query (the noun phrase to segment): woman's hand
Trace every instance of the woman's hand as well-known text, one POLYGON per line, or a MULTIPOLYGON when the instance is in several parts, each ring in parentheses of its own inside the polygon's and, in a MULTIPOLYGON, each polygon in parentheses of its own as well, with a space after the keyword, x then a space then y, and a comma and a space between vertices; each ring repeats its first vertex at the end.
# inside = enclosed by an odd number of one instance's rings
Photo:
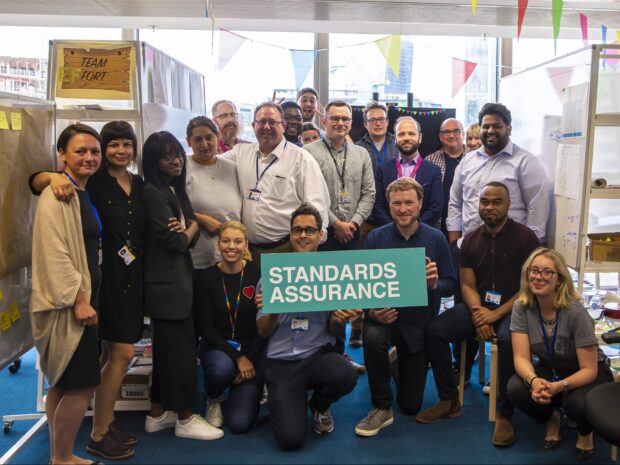
POLYGON ((262 291, 258 292, 257 292, 255 296, 255 302, 256 306, 259 311, 262 311, 263 306, 262 299, 262 291))
POLYGON ((84 326, 89 326, 98 324, 98 318, 97 313, 93 307, 89 303, 85 302, 79 302, 74 305, 74 314, 78 323, 84 326))
POLYGON ((337 310, 332 313, 332 319, 338 324, 345 324, 349 320, 358 316, 362 313, 362 309, 355 309, 351 310, 337 310))
POLYGON ((553 396, 551 392, 551 387, 552 383, 544 379, 539 377, 535 377, 531 382, 532 394, 532 399, 536 402, 542 405, 549 405, 553 396))
POLYGON ((183 225, 177 218, 173 217, 168 219, 170 220, 169 221, 168 226, 171 232, 183 233, 186 229, 183 225))
POLYGON ((245 356, 240 356, 236 361, 237 368, 239 373, 233 381, 234 384, 238 384, 245 381, 252 379, 256 375, 255 370, 253 365, 251 361, 245 356))

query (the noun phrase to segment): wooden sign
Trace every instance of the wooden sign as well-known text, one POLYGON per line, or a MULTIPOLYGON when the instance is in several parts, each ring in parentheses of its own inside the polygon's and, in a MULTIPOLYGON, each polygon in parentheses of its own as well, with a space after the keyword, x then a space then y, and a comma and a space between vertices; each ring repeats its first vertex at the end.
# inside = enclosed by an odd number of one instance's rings
POLYGON ((135 53, 133 45, 124 45, 113 48, 105 48, 101 46, 90 46, 86 45, 81 46, 59 47, 56 94, 57 97, 100 99, 130 99, 132 91, 132 76, 134 68, 135 53))

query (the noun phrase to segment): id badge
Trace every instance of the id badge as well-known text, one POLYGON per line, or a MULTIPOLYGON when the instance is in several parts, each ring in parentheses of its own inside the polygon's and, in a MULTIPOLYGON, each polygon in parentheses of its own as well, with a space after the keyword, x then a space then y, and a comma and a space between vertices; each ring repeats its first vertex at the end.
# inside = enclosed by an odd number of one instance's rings
POLYGON ((499 306, 501 302, 501 294, 496 291, 492 290, 487 290, 485 296, 485 303, 494 304, 492 305, 499 306))
POLYGON ((260 200, 261 192, 258 188, 253 188, 255 189, 249 189, 248 199, 254 201, 258 201, 260 200))
POLYGON ((342 191, 338 193, 338 204, 341 205, 347 205, 351 204, 351 193, 342 191))
POLYGON ((238 351, 242 350, 241 349, 241 343, 238 341, 230 339, 226 340, 226 342, 234 349, 238 351))
POLYGON ((117 253, 128 267, 136 258, 135 256, 127 245, 124 245, 117 253))
POLYGON ((103 255, 102 248, 100 245, 98 248, 98 265, 101 266, 103 262, 103 255))
POLYGON ((291 329, 295 331, 308 331, 309 327, 309 320, 307 319, 294 318, 291 323, 291 329))

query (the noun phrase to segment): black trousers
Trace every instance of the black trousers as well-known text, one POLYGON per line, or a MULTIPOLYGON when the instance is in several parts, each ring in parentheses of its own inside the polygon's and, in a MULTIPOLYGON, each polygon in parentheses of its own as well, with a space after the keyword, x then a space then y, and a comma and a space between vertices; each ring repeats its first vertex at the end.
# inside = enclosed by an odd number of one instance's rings
POLYGON ((402 336, 395 327, 382 324, 370 318, 366 318, 363 331, 363 345, 364 357, 373 407, 380 409, 390 409, 393 401, 393 396, 390 384, 390 373, 389 352, 390 346, 396 346, 398 355, 398 364, 399 376, 396 401, 404 414, 411 415, 416 414, 421 408, 426 379, 428 362, 424 350, 414 354, 410 353, 402 336))
POLYGON ((328 227, 327 232, 327 238, 325 242, 319 246, 319 251, 337 251, 352 250, 356 250, 360 249, 360 230, 358 229, 354 232, 353 237, 351 241, 347 243, 342 243, 337 240, 334 236, 334 232, 332 227, 328 227))
POLYGON ((194 407, 198 402, 197 387, 197 368, 196 361, 197 353, 194 332, 193 316, 191 314, 183 320, 171 320, 152 318, 153 346, 153 368, 151 392, 151 402, 161 404, 165 410, 179 411, 185 409, 194 407))
MULTIPOLYGON (((428 356, 432 368, 440 400, 452 399, 458 395, 458 387, 453 375, 451 359, 450 343, 458 344, 463 340, 475 338, 476 333, 469 309, 462 302, 432 320, 426 330, 426 344, 428 356)), ((499 380, 498 409, 503 416, 510 417, 513 411, 513 406, 506 394, 506 387, 509 379, 514 373, 513 355, 510 328, 510 314, 508 314, 494 324, 498 342, 498 376, 499 380)))
MULTIPOLYGON (((602 384, 613 381, 613 376, 605 362, 599 362, 597 378, 591 383, 581 387, 556 394, 552 399, 550 405, 542 405, 537 403, 532 399, 530 390, 518 375, 513 375, 508 384, 508 396, 516 407, 535 419, 539 423, 546 423, 552 414, 554 407, 563 407, 567 416, 577 423, 580 435, 589 434, 593 429, 588 418, 585 406, 586 394, 593 388, 602 384)), ((552 370, 546 367, 535 365, 534 368, 537 376, 550 380, 552 376, 552 370)))
POLYGON ((268 403, 271 413, 272 431, 280 447, 287 450, 295 449, 302 446, 306 435, 308 410, 308 389, 314 389, 310 402, 315 411, 324 412, 329 409, 330 405, 353 390, 357 381, 357 374, 348 362, 340 355, 332 351, 321 351, 305 359, 297 361, 292 361, 268 359, 265 379, 268 390, 268 403))
POLYGON ((598 386, 590 391, 586 397, 585 407, 589 420, 595 431, 608 441, 616 446, 620 447, 620 428, 618 428, 618 418, 620 418, 620 382, 614 383, 606 383, 602 386, 598 386))

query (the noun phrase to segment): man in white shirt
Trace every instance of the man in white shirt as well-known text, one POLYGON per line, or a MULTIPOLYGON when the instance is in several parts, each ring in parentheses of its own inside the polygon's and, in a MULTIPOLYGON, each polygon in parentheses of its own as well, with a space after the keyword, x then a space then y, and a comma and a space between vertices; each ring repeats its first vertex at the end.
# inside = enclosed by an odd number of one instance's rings
POLYGON ((222 156, 236 162, 239 184, 243 201, 242 210, 242 221, 247 228, 247 234, 253 258, 260 263, 260 253, 292 252, 289 238, 291 213, 303 203, 309 203, 319 210, 323 219, 323 225, 327 225, 330 200, 328 190, 323 176, 317 163, 309 153, 284 138, 286 125, 282 108, 274 102, 265 102, 256 107, 252 124, 258 143, 236 145, 228 152, 222 156))

